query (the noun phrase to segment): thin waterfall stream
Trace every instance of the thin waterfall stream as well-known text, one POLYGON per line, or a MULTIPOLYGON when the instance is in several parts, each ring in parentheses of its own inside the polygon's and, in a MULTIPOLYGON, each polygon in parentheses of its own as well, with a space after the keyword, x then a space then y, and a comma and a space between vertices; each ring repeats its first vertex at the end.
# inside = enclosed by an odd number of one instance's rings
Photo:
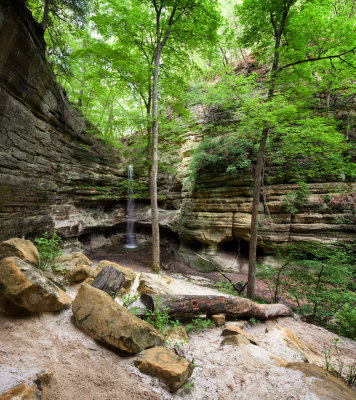
POLYGON ((136 238, 134 232, 134 210, 135 206, 134 193, 133 166, 129 164, 128 169, 128 186, 127 209, 127 244, 124 246, 127 248, 132 249, 137 247, 136 238))

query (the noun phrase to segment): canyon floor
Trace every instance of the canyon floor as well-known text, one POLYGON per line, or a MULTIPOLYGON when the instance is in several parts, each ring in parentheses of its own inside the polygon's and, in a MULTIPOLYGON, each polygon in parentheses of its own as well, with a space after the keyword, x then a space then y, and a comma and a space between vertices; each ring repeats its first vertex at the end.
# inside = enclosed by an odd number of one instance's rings
MULTIPOLYGON (((244 330, 254 337, 258 345, 220 346, 222 328, 215 328, 191 335, 189 343, 178 343, 188 360, 194 360, 195 368, 189 384, 172 394, 167 391, 163 383, 138 371, 134 365, 135 357, 123 357, 96 342, 76 327, 70 309, 54 314, 49 313, 19 318, 10 318, 0 314, 0 395, 19 383, 35 379, 36 375, 45 369, 53 371, 53 376, 49 384, 43 387, 43 400, 127 400, 144 399, 235 400, 299 400, 352 399, 353 393, 331 390, 329 384, 299 369, 285 367, 287 363, 306 361, 325 366, 323 351, 332 347, 333 338, 339 338, 339 361, 333 352, 331 363, 336 368, 343 362, 345 371, 356 360, 356 342, 340 337, 322 328, 304 322, 297 316, 266 321, 252 324, 245 320, 244 330)), ((178 272, 175 267, 173 277, 181 279, 182 293, 187 280, 191 281, 188 271, 178 272)), ((148 267, 143 263, 131 264, 122 257, 121 264, 143 272, 148 267)), ((197 294, 210 293, 215 289, 196 286, 197 294)), ((70 287, 68 294, 74 297, 80 285, 70 287)))

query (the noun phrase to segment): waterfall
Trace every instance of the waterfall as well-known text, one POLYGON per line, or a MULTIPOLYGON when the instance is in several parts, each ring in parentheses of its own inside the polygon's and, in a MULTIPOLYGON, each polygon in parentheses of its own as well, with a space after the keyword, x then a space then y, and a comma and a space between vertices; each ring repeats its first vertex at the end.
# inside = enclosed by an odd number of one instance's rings
POLYGON ((134 184, 133 175, 133 169, 132 165, 129 165, 128 170, 128 186, 127 209, 127 244, 124 246, 127 248, 136 248, 137 246, 135 238, 134 229, 134 207, 135 205, 134 200, 134 196, 133 182, 134 184))

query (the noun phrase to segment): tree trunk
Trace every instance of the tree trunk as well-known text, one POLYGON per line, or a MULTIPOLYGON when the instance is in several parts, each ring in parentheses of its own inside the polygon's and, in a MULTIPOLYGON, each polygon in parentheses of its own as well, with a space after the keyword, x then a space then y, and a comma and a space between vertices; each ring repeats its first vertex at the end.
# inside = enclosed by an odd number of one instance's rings
POLYGON ((140 299, 147 309, 153 311, 164 310, 173 318, 188 318, 203 314, 210 316, 216 314, 224 314, 230 317, 256 318, 264 321, 270 317, 285 316, 289 316, 293 315, 292 311, 286 306, 281 304, 265 304, 261 305, 244 298, 208 295, 159 295, 143 294, 140 299))
POLYGON ((88 98, 85 106, 85 111, 87 111, 90 101, 92 97, 92 90, 91 88, 88 94, 88 98))
POLYGON ((261 185, 262 179, 262 172, 265 149, 269 130, 267 126, 263 131, 257 156, 255 175, 254 181, 253 196, 252 208, 251 215, 251 234, 249 248, 249 267, 248 271, 247 294, 248 298, 253 298, 255 290, 256 261, 257 253, 257 246, 258 224, 258 212, 260 196, 261 185))
POLYGON ((157 273, 160 271, 160 245, 159 228, 158 213, 157 190, 158 159, 158 83, 159 67, 161 52, 161 47, 158 43, 155 59, 153 82, 152 105, 152 117, 153 121, 152 130, 152 161, 150 177, 150 188, 151 210, 152 232, 152 270, 157 273))
POLYGON ((83 104, 83 100, 84 86, 83 81, 84 83, 84 77, 85 69, 81 69, 81 85, 79 93, 78 102, 78 107, 80 107, 81 108, 83 104))
POLYGON ((114 267, 110 265, 102 269, 92 283, 92 286, 99 289, 104 291, 112 297, 115 298, 120 289, 124 285, 125 279, 124 275, 120 271, 114 267))
POLYGON ((113 99, 111 103, 110 111, 108 119, 106 128, 105 129, 105 133, 104 133, 106 137, 108 135, 110 131, 111 123, 113 115, 113 99))
MULTIPOLYGON (((249 298, 253 298, 255 293, 256 258, 258 229, 258 210, 262 178, 262 171, 268 134, 270 128, 266 125, 263 129, 257 156, 254 181, 252 209, 251 214, 251 232, 249 250, 249 265, 247 289, 247 295, 249 298)), ((276 77, 278 72, 279 60, 279 48, 281 44, 281 40, 290 5, 284 11, 280 26, 278 29, 273 15, 271 15, 271 22, 273 26, 275 35, 275 41, 273 61, 271 72, 267 102, 269 102, 273 99, 275 91, 276 77)))
POLYGON ((44 33, 46 31, 48 24, 49 8, 49 4, 50 0, 45 0, 45 2, 43 16, 41 23, 41 25, 44 33))
POLYGON ((97 124, 97 127, 100 126, 102 120, 104 116, 104 114, 109 103, 109 98, 108 96, 104 105, 100 116, 99 121, 97 124))

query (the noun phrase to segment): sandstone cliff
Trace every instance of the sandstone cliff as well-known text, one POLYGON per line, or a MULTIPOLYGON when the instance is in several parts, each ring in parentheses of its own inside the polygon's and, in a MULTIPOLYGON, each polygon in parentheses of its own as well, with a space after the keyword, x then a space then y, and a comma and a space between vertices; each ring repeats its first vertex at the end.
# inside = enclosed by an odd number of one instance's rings
POLYGON ((119 172, 119 158, 102 142, 87 132, 87 127, 68 104, 64 93, 57 85, 45 59, 45 45, 41 29, 20 0, 0 0, 0 46, 1 50, 0 65, 0 241, 15 236, 32 237, 54 227, 67 237, 75 237, 83 233, 107 228, 116 224, 124 213, 115 194, 115 184, 125 179, 119 172))
MULTIPOLYGON (((33 237, 51 228, 57 229, 65 238, 84 241, 91 248, 117 243, 109 238, 113 232, 123 236, 125 220, 124 197, 116 185, 126 180, 126 171, 118 156, 102 141, 96 138, 68 103, 64 91, 58 87, 45 59, 45 45, 41 29, 24 6, 22 0, 0 0, 0 241, 15 236, 33 237)), ((204 270, 212 268, 210 261, 217 262, 228 271, 246 271, 245 258, 248 246, 251 202, 251 176, 206 176, 201 178, 205 189, 185 190, 183 182, 191 152, 198 139, 192 135, 174 157, 177 167, 177 175, 162 174, 159 181, 160 193, 164 199, 160 203, 160 221, 163 232, 173 231, 180 244, 178 258, 193 267, 204 270)), ((260 206, 260 228, 258 242, 260 253, 269 253, 272 246, 292 241, 313 241, 317 243, 351 243, 355 241, 356 183, 332 183, 309 183, 310 194, 292 214, 285 205, 286 194, 299 190, 297 186, 283 183, 268 185, 264 188, 260 206)), ((137 204, 137 230, 148 236, 150 231, 150 215, 147 198, 137 204)))

